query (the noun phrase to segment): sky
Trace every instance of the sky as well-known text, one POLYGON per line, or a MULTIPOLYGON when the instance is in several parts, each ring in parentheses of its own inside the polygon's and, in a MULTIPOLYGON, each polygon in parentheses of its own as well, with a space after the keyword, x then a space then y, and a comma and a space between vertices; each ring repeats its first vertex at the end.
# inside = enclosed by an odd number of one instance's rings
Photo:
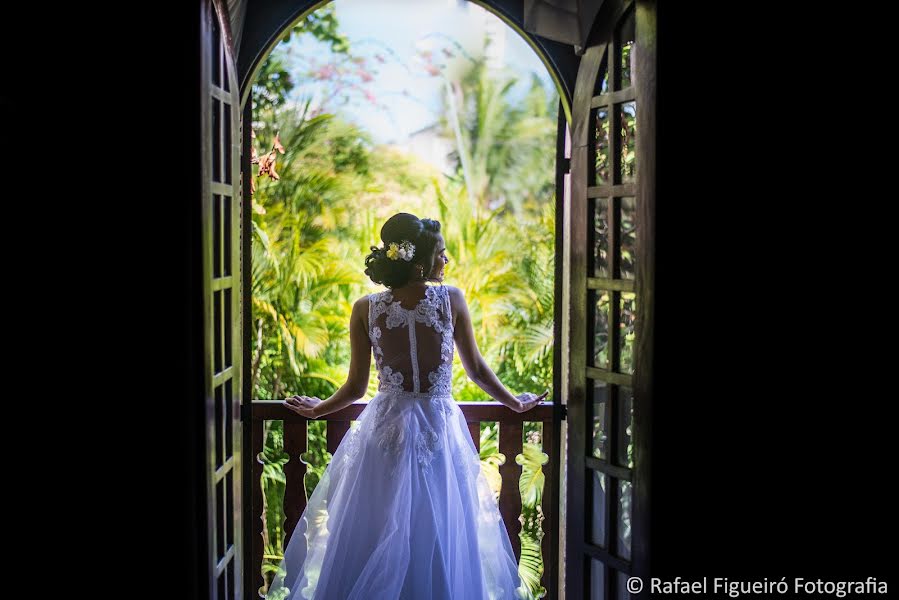
MULTIPOLYGON (((471 55, 481 55, 485 32, 492 31, 496 42, 493 46, 494 64, 504 70, 520 74, 522 84, 515 87, 513 97, 523 92, 532 72, 538 74, 548 87, 552 85, 551 77, 537 55, 517 33, 496 17, 478 6, 463 0, 391 0, 374 3, 369 0, 334 0, 333 4, 341 32, 349 39, 353 54, 371 57, 378 53, 385 62, 370 61, 378 69, 373 80, 365 83, 364 92, 352 94, 351 101, 340 110, 344 116, 370 132, 376 143, 404 143, 408 134, 432 124, 437 120, 444 83, 442 77, 428 75, 423 63, 415 57, 420 49, 430 49, 447 64, 447 73, 457 72, 467 61, 454 50, 455 56, 447 61, 441 50, 459 44, 471 55)), ((327 46, 307 35, 289 42, 291 56, 315 57, 317 64, 324 64, 330 52, 327 46)), ((295 97, 321 94, 321 84, 296 77, 295 97)), ((293 64, 303 64, 295 57, 293 64)))

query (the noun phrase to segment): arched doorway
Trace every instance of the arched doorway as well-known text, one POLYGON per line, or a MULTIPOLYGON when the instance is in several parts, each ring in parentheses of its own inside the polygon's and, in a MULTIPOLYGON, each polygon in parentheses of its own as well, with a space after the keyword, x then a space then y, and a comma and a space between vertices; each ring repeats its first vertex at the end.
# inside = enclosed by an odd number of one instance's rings
MULTIPOLYGON (((561 519, 546 535, 559 560, 548 567, 547 597, 604 598, 627 593, 623 586, 627 574, 648 574, 650 539, 648 531, 652 360, 655 94, 655 2, 604 2, 594 22, 582 57, 569 46, 540 38, 524 31, 521 5, 505 2, 480 2, 528 39, 553 75, 561 95, 556 175, 557 202, 556 301, 555 388, 560 399, 552 418, 554 464, 550 496, 554 501, 564 480, 561 519), (637 127, 635 107, 640 106, 640 121, 637 127)), ((249 481, 257 474, 251 462, 239 460, 252 446, 252 430, 247 424, 249 395, 239 386, 244 332, 228 327, 241 309, 248 324, 249 303, 241 302, 248 277, 249 250, 246 241, 247 205, 235 213, 240 194, 238 173, 249 173, 249 129, 244 127, 242 143, 215 146, 215 139, 239 135, 238 105, 245 123, 252 117, 247 100, 253 71, 284 29, 322 3, 306 2, 293 5, 273 1, 269 7, 245 7, 239 57, 226 49, 218 53, 212 21, 203 38, 209 73, 214 74, 217 55, 229 77, 220 84, 210 83, 209 131, 220 132, 209 138, 210 184, 204 194, 210 226, 206 228, 208 353, 207 426, 210 475, 207 503, 213 597, 256 597, 255 582, 227 569, 250 563, 249 536, 241 524, 253 524, 255 510, 249 481), (234 260, 229 276, 215 270, 226 255, 234 260), (231 448, 232 454, 219 466, 218 447, 231 448), (230 166, 232 178, 224 183, 225 171, 215 172, 215 164, 230 166), (239 80, 240 102, 234 100, 239 80)))

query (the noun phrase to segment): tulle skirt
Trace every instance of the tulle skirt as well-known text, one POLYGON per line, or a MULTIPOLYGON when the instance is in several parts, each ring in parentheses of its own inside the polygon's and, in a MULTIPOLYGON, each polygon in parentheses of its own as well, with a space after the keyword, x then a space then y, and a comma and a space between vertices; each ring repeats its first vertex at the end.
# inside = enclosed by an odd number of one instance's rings
POLYGON ((450 395, 381 391, 368 404, 344 438, 315 489, 290 540, 267 597, 271 599, 342 600, 507 600, 522 598, 516 559, 493 493, 481 469, 480 461, 461 410, 450 395))

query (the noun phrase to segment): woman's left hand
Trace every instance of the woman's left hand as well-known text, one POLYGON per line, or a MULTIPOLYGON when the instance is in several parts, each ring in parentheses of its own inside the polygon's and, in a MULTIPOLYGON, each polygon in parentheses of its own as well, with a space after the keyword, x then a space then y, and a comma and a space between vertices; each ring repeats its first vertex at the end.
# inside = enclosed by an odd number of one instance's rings
POLYGON ((315 407, 323 401, 317 397, 312 397, 301 395, 296 395, 282 402, 288 409, 309 419, 314 419, 318 416, 315 411, 315 407))

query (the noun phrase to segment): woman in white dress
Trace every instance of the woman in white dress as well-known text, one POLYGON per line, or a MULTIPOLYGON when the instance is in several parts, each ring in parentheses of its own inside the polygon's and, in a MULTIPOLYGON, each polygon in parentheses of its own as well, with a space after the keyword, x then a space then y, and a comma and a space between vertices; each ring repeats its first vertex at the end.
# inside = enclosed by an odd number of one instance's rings
POLYGON ((387 220, 381 231, 382 247, 372 247, 365 261, 367 276, 389 289, 360 298, 354 304, 350 320, 351 360, 347 382, 326 400, 298 395, 285 401, 286 407, 308 418, 318 418, 345 407, 364 396, 367 390, 372 353, 377 363, 379 389, 340 444, 311 497, 292 536, 268 594, 269 599, 360 600, 504 600, 524 597, 512 546, 495 499, 481 468, 478 454, 461 411, 452 396, 451 365, 456 346, 467 375, 490 396, 518 413, 531 409, 548 395, 528 392, 515 396, 504 387, 478 351, 466 302, 459 288, 441 284, 447 259, 439 222, 400 212, 387 220))

